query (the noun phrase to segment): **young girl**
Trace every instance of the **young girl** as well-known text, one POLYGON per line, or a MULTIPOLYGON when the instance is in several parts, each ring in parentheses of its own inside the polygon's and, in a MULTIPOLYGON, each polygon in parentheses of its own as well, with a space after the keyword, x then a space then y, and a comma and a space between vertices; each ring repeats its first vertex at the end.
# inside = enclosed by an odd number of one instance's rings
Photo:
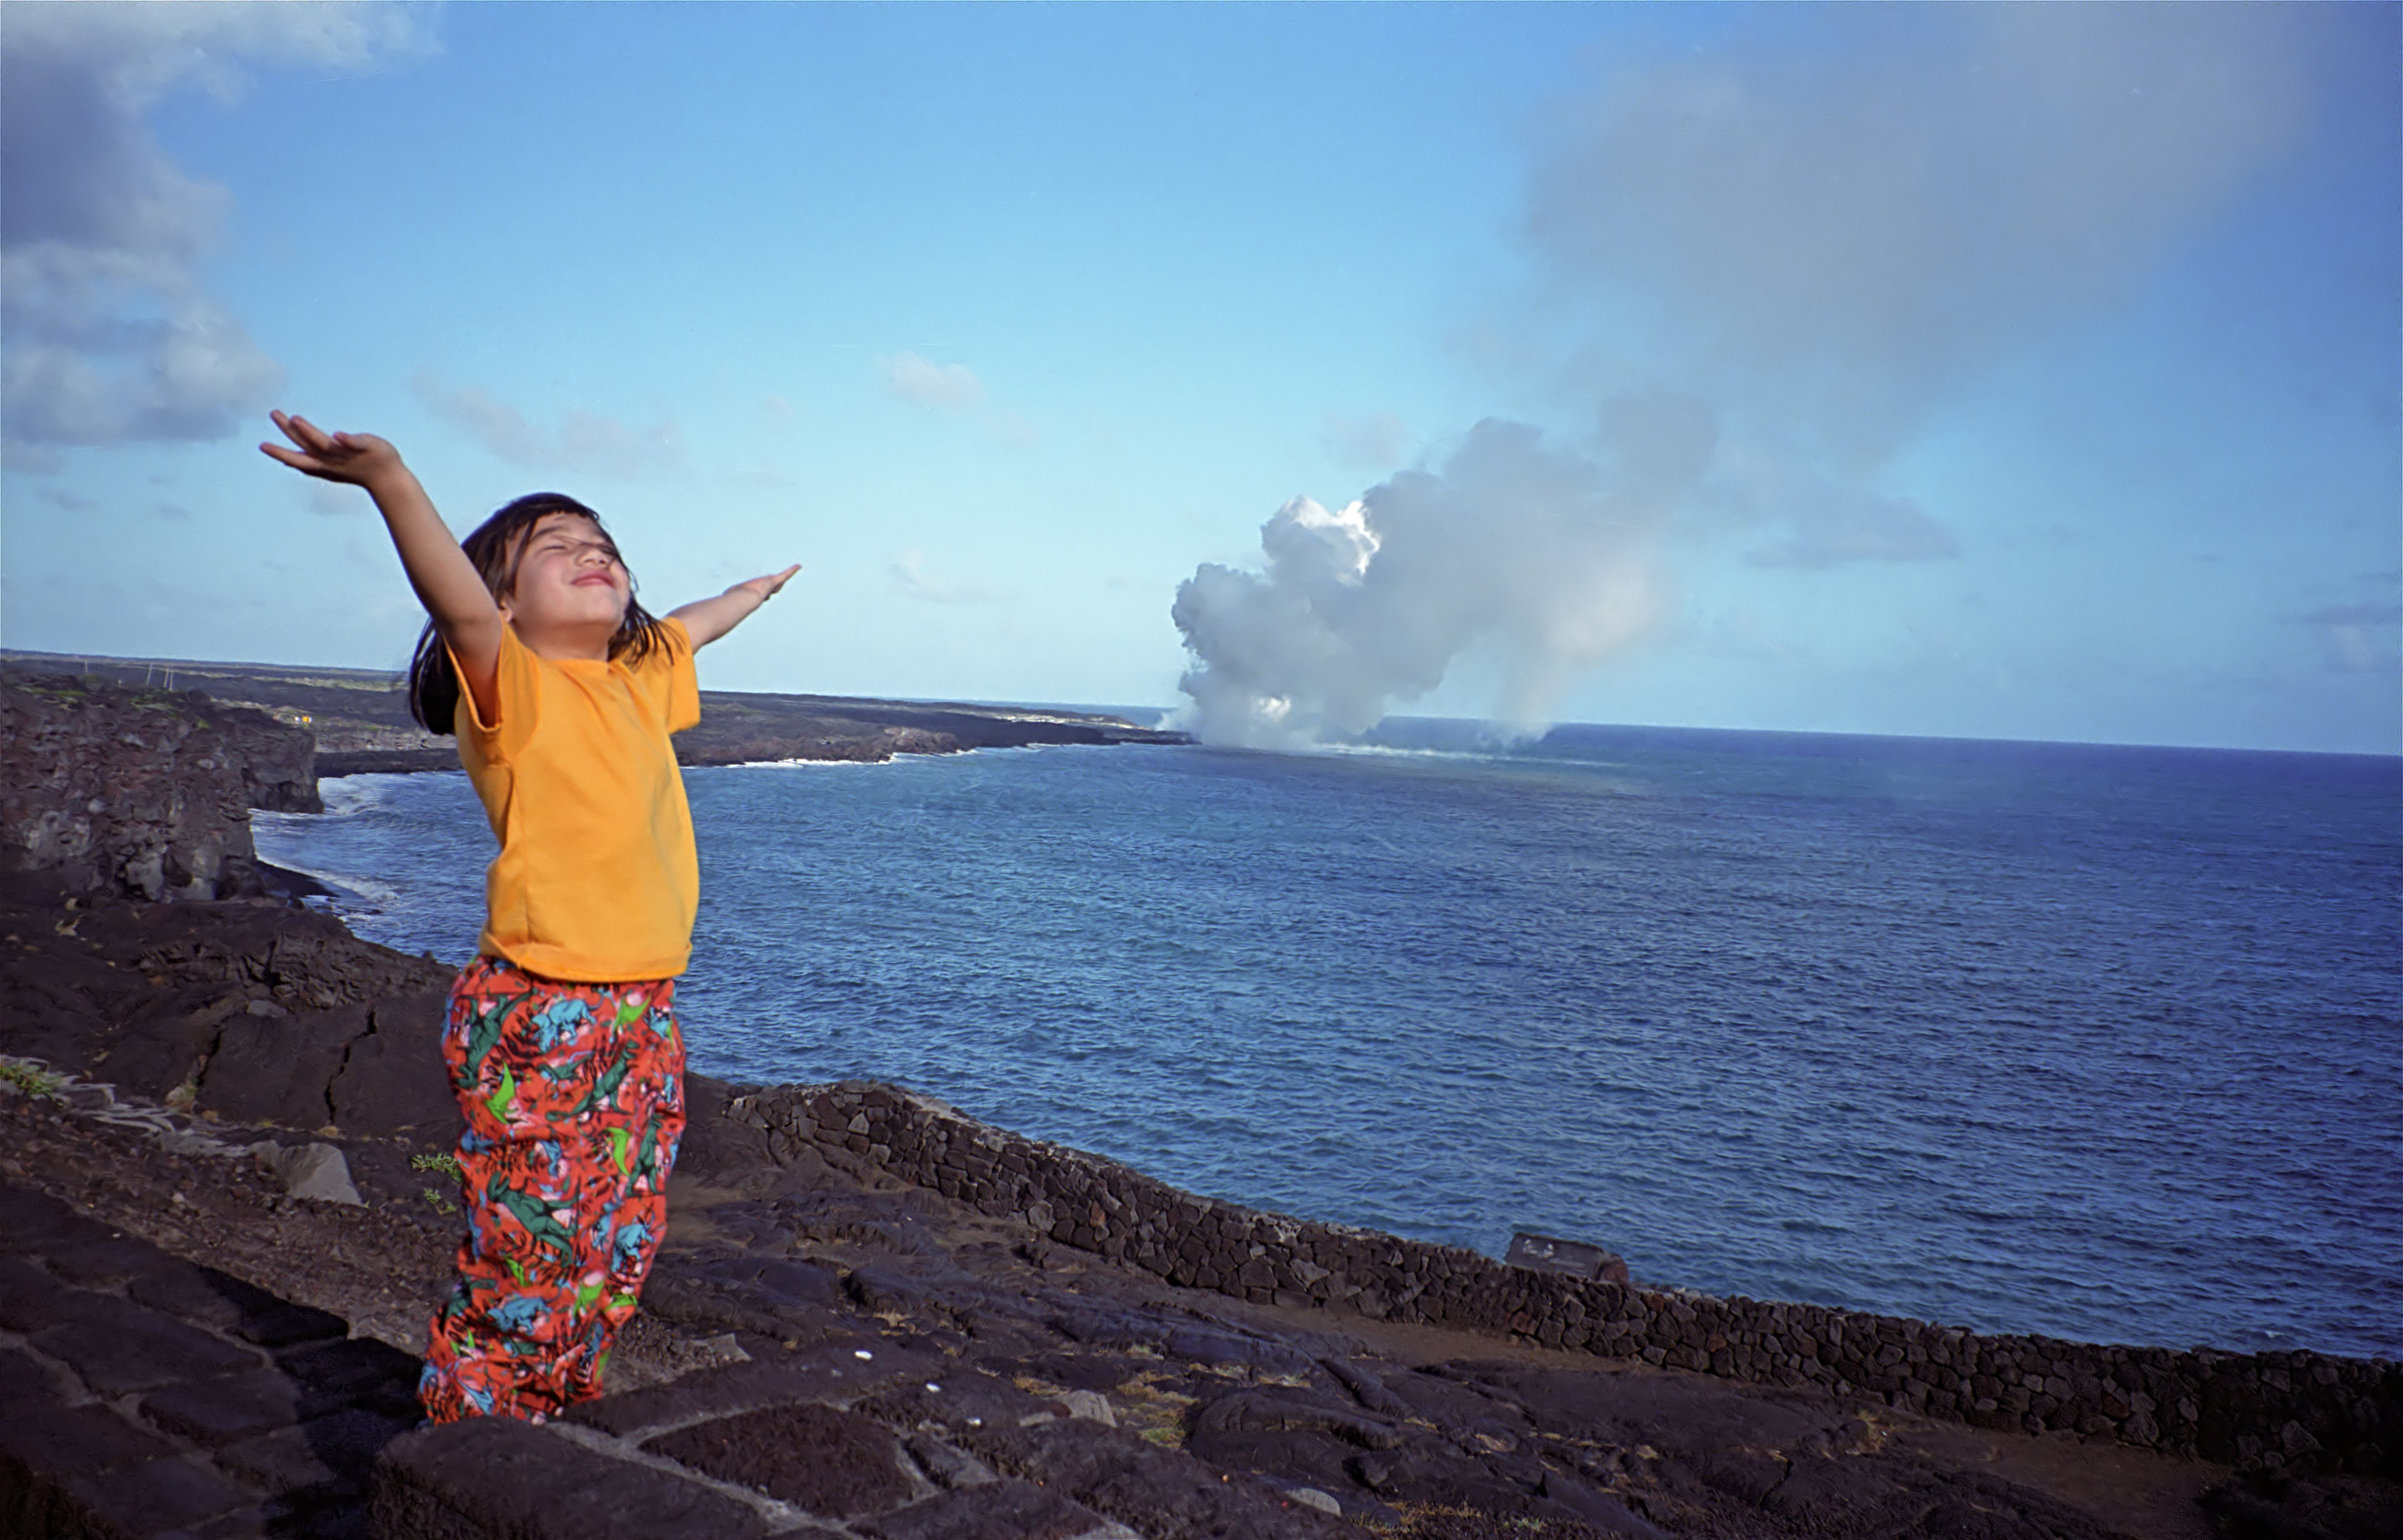
POLYGON ((492 1414, 540 1422, 569 1403, 597 1395, 611 1339, 632 1314, 664 1228, 666 1186, 683 1127, 683 1047, 673 1015, 674 978, 686 967, 699 887, 693 833, 670 737, 700 717, 693 653, 746 618, 799 570, 792 566, 655 618, 634 602, 632 577, 594 512, 550 493, 517 499, 457 543, 393 445, 369 434, 332 434, 277 411, 272 420, 294 446, 260 445, 271 457, 315 478, 365 487, 382 514, 410 581, 430 615, 409 673, 411 710, 429 731, 451 732, 501 847, 487 874, 487 915, 477 955, 452 988, 442 1047, 466 1124, 458 1151, 469 1228, 453 1292, 432 1320, 420 1398, 433 1422, 492 1414))

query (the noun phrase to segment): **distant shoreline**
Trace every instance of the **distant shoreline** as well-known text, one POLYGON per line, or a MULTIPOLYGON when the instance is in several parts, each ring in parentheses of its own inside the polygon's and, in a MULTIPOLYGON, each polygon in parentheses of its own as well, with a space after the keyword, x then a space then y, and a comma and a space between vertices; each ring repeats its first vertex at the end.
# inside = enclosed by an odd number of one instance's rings
MULTIPOLYGON (((702 722, 676 737, 677 758, 688 768, 798 760, 877 762, 903 754, 948 754, 974 749, 1058 744, 1189 744, 1188 735, 1144 726, 1123 715, 1048 706, 928 702, 785 693, 702 690, 702 722)), ((318 777, 366 773, 411 773, 456 769, 456 748, 446 736, 425 733, 409 715, 402 675, 389 671, 0 650, 0 671, 99 677, 123 685, 199 691, 221 705, 257 709, 312 733, 318 777)))

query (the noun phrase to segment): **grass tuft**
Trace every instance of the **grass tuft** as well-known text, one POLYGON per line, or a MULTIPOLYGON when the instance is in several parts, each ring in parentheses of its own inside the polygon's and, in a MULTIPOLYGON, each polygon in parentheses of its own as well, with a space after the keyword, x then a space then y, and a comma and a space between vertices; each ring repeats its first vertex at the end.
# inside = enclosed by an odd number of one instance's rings
POLYGON ((67 1083, 66 1077, 48 1070, 35 1061, 0 1058, 0 1088, 34 1100, 63 1101, 63 1091, 67 1083))

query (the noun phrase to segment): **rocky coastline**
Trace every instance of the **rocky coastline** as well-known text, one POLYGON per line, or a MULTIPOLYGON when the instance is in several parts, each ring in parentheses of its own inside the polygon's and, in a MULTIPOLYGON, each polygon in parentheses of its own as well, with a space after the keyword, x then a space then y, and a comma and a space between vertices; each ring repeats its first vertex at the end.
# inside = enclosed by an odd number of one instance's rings
MULTIPOLYGON (((1190 742, 1185 734, 1153 728, 1107 714, 979 704, 886 701, 798 694, 702 690, 702 722, 675 739, 679 761, 689 768, 787 760, 880 762, 902 755, 1050 745, 1174 745, 1190 742)), ((456 770, 459 761, 451 740, 424 733, 409 715, 401 675, 390 672, 168 659, 98 658, 0 650, 0 679, 47 677, 54 687, 96 688, 114 687, 206 700, 219 712, 267 717, 304 732, 313 745, 317 776, 456 770)))
POLYGON ((424 1317, 443 1289, 459 1220, 442 1163, 459 1127, 434 1047, 449 969, 366 943, 281 893, 247 846, 249 805, 306 806, 299 728, 188 693, 0 679, 7 805, 0 834, 0 1533, 43 1534, 1039 1536, 1587 1540, 1590 1535, 2375 1536, 2403 1523, 2403 1373, 2393 1364, 2282 1354, 2158 1363, 2129 1351, 1936 1331, 1838 1313, 1648 1291, 1245 1210, 1171 1189, 1117 1163, 1010 1134, 897 1087, 735 1087, 695 1076, 668 1245, 602 1398, 558 1423, 414 1430, 410 1395, 424 1317))
POLYGON ((258 895, 268 885, 252 845, 248 815, 253 808, 308 812, 322 811, 310 735, 255 710, 225 706, 201 691, 113 686, 70 676, 0 673, 0 867, 57 871, 69 891, 118 893, 151 900, 258 895))

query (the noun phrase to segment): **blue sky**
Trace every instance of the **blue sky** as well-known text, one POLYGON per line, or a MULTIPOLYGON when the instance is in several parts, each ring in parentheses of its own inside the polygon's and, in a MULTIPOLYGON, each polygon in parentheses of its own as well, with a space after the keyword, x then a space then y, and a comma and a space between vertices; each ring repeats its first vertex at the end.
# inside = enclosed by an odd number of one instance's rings
POLYGON ((703 662, 714 687, 1199 707, 1218 737, 1277 743, 1351 729, 1379 713, 2394 752, 2402 746, 2396 7, 1990 7, 758 6, 137 7, 25 4, 5 9, 0 643, 38 649, 398 667, 419 617, 362 496, 301 481, 255 452, 271 404, 395 439, 459 530, 521 491, 565 489, 607 514, 656 609, 794 560, 802 578, 703 662))

